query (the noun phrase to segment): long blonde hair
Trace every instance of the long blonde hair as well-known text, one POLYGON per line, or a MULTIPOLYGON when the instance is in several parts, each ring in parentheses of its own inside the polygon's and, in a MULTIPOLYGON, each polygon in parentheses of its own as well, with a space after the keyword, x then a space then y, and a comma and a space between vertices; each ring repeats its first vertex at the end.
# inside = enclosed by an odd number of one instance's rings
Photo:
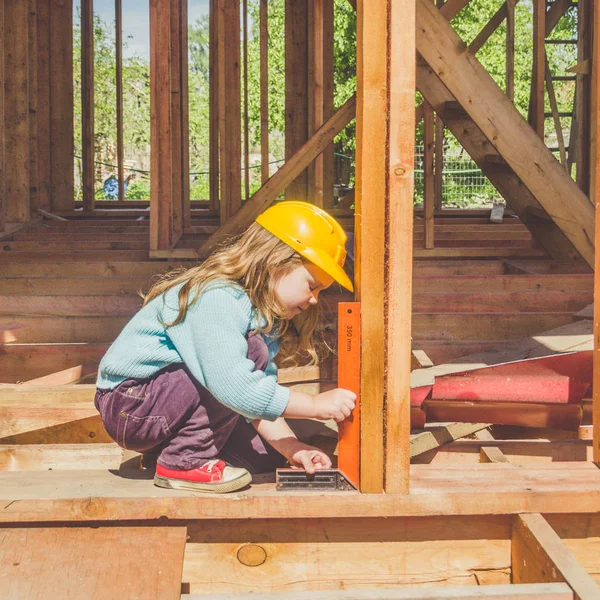
POLYGON ((280 278, 305 262, 303 258, 289 246, 258 224, 254 222, 245 232, 223 245, 198 266, 188 269, 184 268, 176 269, 168 273, 155 283, 144 297, 144 305, 173 287, 182 284, 178 293, 179 311, 175 321, 163 324, 168 327, 176 325, 184 320, 189 306, 196 302, 207 285, 216 280, 227 280, 245 290, 257 312, 258 326, 254 331, 273 337, 281 337, 288 332, 286 347, 294 349, 286 361, 292 363, 297 362, 295 355, 305 353, 310 357, 310 364, 318 363, 319 355, 328 350, 322 334, 319 305, 312 305, 300 315, 292 320, 286 319, 287 309, 276 293, 276 286, 280 278))

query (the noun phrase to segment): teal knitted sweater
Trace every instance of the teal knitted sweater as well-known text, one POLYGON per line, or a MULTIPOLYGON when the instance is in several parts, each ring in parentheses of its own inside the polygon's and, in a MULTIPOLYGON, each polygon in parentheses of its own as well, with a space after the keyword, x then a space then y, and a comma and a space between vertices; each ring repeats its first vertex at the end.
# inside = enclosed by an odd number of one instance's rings
POLYGON ((98 374, 97 387, 103 390, 113 389, 127 379, 144 379, 152 377, 161 369, 175 363, 185 363, 195 379, 210 391, 218 401, 249 419, 275 420, 284 412, 289 400, 290 390, 277 384, 277 369, 273 360, 279 349, 279 340, 263 335, 269 351, 269 364, 265 371, 254 371, 254 363, 247 358, 248 348, 246 334, 257 327, 257 313, 245 291, 239 286, 223 281, 217 281, 212 283, 188 309, 185 319, 175 326, 165 327, 162 323, 173 323, 178 313, 178 292, 181 286, 176 286, 152 300, 130 320, 101 361, 98 374))

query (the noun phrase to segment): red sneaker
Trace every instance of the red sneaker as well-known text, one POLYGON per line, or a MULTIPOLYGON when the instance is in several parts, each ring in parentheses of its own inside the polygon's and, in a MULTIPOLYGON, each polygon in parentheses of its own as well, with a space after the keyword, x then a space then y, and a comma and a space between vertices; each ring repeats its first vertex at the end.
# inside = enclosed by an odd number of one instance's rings
POLYGON ((248 485, 252 479, 251 475, 246 469, 229 466, 224 460, 216 459, 207 462, 200 467, 190 470, 177 470, 169 469, 157 464, 154 482, 156 486, 165 488, 218 493, 224 493, 238 490, 248 485))

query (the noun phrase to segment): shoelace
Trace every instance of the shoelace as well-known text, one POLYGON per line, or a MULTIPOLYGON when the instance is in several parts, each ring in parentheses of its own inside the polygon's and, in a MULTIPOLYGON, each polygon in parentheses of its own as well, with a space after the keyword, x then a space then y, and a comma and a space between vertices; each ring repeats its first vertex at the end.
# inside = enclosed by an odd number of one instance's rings
POLYGON ((220 462, 220 459, 214 459, 209 461, 204 465, 207 466, 207 472, 210 473, 212 472, 212 468, 219 462, 220 462))

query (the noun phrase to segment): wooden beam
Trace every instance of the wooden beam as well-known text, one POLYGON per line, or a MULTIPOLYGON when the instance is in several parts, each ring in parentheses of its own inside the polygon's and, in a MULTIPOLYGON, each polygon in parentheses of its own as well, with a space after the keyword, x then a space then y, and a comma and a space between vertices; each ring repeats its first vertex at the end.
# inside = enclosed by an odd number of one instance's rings
POLYGON ((560 156, 560 161, 563 167, 567 168, 567 158, 565 145, 556 96, 553 83, 552 76, 547 59, 546 58, 545 67, 545 81, 556 133, 560 156))
MULTIPOLYGON (((85 210, 93 210, 95 201, 95 168, 94 163, 95 149, 94 126, 94 21, 93 0, 83 0, 81 6, 81 100, 82 104, 81 111, 82 143, 82 180, 83 206, 85 210)), ((118 115, 117 133, 122 129, 122 114, 118 115), (119 128, 119 116, 121 119, 119 128)), ((117 88, 119 91, 121 85, 117 79, 117 88)), ((116 0, 117 4, 121 5, 120 0, 116 0)))
POLYGON ((539 513, 515 515, 511 548, 512 564, 512 577, 514 583, 545 583, 566 582, 573 591, 577 599, 590 600, 597 598, 600 593, 600 589, 592 578, 578 562, 571 552, 544 518, 539 513))
POLYGON ((220 178, 219 167, 219 126, 220 120, 219 116, 220 106, 219 84, 218 80, 219 74, 219 50, 220 52, 218 29, 218 0, 210 0, 209 13, 209 191, 210 210, 219 210, 219 182, 220 178))
POLYGON ((515 7, 518 0, 507 0, 507 14, 506 37, 506 79, 505 88, 507 96, 514 102, 514 70, 515 66, 514 62, 515 58, 515 7))
POLYGON ((251 198, 236 214, 233 218, 219 228, 204 244, 199 251, 200 257, 205 257, 219 244, 231 236, 241 232, 263 211, 276 199, 279 195, 324 149, 334 138, 354 117, 356 102, 354 95, 301 147, 299 151, 278 170, 251 198))
POLYGON ((442 210, 443 196, 443 175, 444 153, 444 146, 445 126, 439 114, 435 114, 435 146, 434 151, 435 155, 434 162, 434 208, 437 212, 442 210))
POLYGON ((269 168, 269 90, 268 39, 268 0, 260 0, 259 14, 260 56, 260 116, 261 138, 261 183, 263 186, 270 177, 269 168))
POLYGON ((593 445, 594 461, 600 468, 600 46, 598 24, 600 17, 600 2, 594 2, 593 17, 595 21, 593 40, 592 75, 591 121, 590 125, 591 135, 591 163, 590 200, 595 204, 596 234, 595 245, 596 249, 594 267, 594 297, 593 342, 594 355, 593 378, 593 445))
POLYGON ((117 140, 117 169, 118 197, 119 201, 125 201, 124 160, 124 151, 123 110, 123 45, 122 0, 115 0, 115 64, 116 104, 117 140))
MULTIPOLYGON (((576 73, 576 85, 577 91, 575 101, 575 117, 574 122, 577 128, 576 141, 578 147, 576 153, 577 158, 576 177, 577 184, 585 194, 589 194, 590 174, 590 129, 589 124, 592 80, 588 75, 576 73)), ((577 59, 579 64, 592 56, 593 47, 592 32, 597 27, 592 18, 594 0, 582 0, 577 6, 577 22, 578 32, 577 59)))
POLYGON ((50 156, 52 180, 51 195, 51 206, 53 211, 71 210, 73 206, 74 192, 74 171, 73 167, 74 141, 73 106, 73 45, 72 41, 73 25, 72 0, 50 0, 50 79, 50 156))
POLYGON ((37 112, 39 103, 38 92, 38 74, 37 70, 38 64, 37 0, 29 0, 28 21, 28 42, 29 46, 28 55, 28 68, 29 126, 29 197, 30 215, 33 214, 39 205, 38 193, 39 183, 38 154, 38 125, 37 112))
MULTIPOLYGON (((285 155, 286 160, 290 160, 309 138, 308 121, 308 66, 309 62, 308 43, 308 2, 299 2, 295 0, 285 0, 285 155)), ((285 196, 289 200, 306 200, 308 193, 308 173, 303 170, 296 179, 287 186, 285 196)))
POLYGON ((555 159, 539 137, 531 135, 531 130, 507 97, 501 91, 478 61, 468 53, 464 53, 464 44, 435 7, 424 0, 418 0, 417 16, 421 33, 417 39, 418 50, 449 90, 461 104, 515 173, 528 188, 579 252, 588 264, 593 264, 594 210, 586 196, 582 193, 555 159), (522 160, 524 147, 528 148, 528 156, 536 156, 535 169, 522 160), (564 202, 564 197, 570 197, 571 201, 567 207, 564 202), (510 139, 502 133, 511 131, 510 139), (472 101, 477 96, 478 102, 472 101))
POLYGON ((433 249, 435 244, 434 235, 434 218, 435 202, 434 189, 435 185, 434 176, 434 162, 435 158, 434 149, 434 112, 430 105, 425 104, 424 109, 424 127, 423 131, 424 145, 423 175, 424 183, 424 218, 425 226, 424 245, 425 249, 433 249))
POLYGON ((183 229, 191 227, 190 170, 189 141, 189 75, 188 52, 188 31, 189 27, 188 22, 189 18, 188 13, 188 0, 182 0, 180 3, 180 35, 181 39, 180 44, 181 51, 180 64, 180 94, 181 116, 181 162, 182 196, 181 200, 182 206, 182 223, 183 229))
POLYGON ((30 217, 30 203, 29 120, 29 64, 28 1, 7 3, 4 10, 4 82, 4 118, 5 170, 4 192, 5 196, 5 221, 19 223, 28 221, 30 217))
POLYGON ((220 193, 221 202, 220 211, 222 224, 229 220, 241 207, 241 165, 242 161, 241 146, 240 40, 240 7, 239 0, 218 0, 219 71, 218 80, 219 87, 220 193))
POLYGON ((4 56, 5 35, 4 30, 5 25, 4 14, 4 3, 0 3, 0 41, 0 70, 0 98, 0 134, 0 231, 4 231, 5 225, 6 198, 5 193, 5 181, 6 175, 4 157, 5 153, 4 149, 5 143, 5 88, 4 84, 5 78, 5 72, 4 65, 5 61, 4 56))
POLYGON ((250 196, 250 176, 249 153, 249 101, 248 78, 248 37, 249 33, 248 26, 248 0, 242 0, 243 45, 243 104, 244 138, 244 191, 245 189, 244 199, 248 200, 250 196))
POLYGON ((37 47, 38 51, 36 56, 37 64, 37 110, 36 114, 37 130, 37 157, 38 173, 37 196, 37 208, 51 209, 51 182, 50 149, 50 83, 50 0, 38 0, 37 5, 37 47))
MULTIPOLYGON (((323 124, 324 120, 324 8, 325 0, 311 0, 308 4, 309 10, 308 26, 309 30, 308 40, 309 59, 311 63, 308 72, 309 98, 313 101, 308 113, 308 132, 311 134, 323 124)), ((321 154, 309 168, 309 183, 310 189, 307 189, 307 199, 320 207, 324 207, 323 196, 323 155, 321 154)))
POLYGON ((533 14, 533 60, 532 83, 532 103, 531 124, 533 128, 540 137, 544 140, 544 87, 546 55, 545 50, 545 26, 546 0, 533 0, 534 11, 533 14))

